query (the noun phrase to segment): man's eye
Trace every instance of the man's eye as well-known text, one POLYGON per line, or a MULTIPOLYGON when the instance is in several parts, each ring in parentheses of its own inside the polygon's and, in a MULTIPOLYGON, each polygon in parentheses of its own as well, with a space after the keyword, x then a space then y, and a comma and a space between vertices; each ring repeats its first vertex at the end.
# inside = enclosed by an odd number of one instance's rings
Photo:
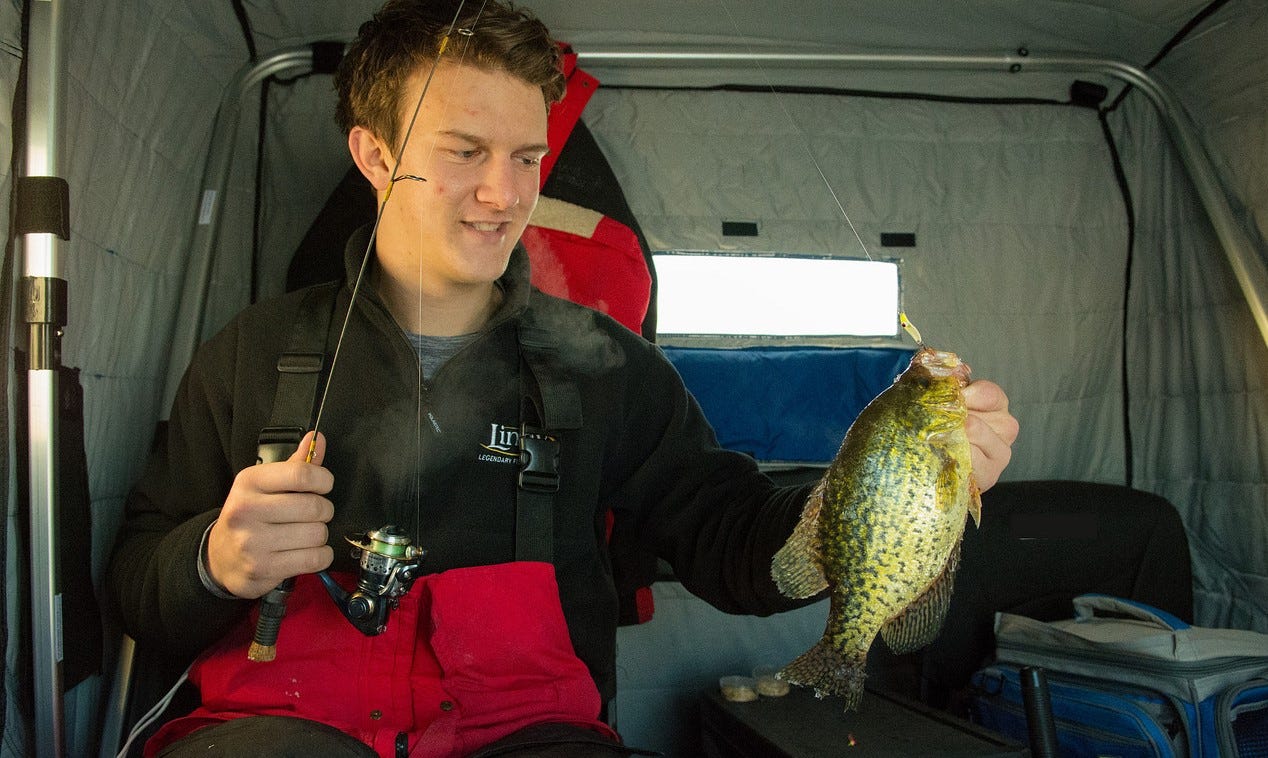
POLYGON ((478 149, 456 149, 449 152, 454 157, 460 160, 470 160, 476 158, 480 152, 478 149))
POLYGON ((523 156, 518 159, 526 167, 535 167, 540 166, 542 159, 540 156, 523 156))

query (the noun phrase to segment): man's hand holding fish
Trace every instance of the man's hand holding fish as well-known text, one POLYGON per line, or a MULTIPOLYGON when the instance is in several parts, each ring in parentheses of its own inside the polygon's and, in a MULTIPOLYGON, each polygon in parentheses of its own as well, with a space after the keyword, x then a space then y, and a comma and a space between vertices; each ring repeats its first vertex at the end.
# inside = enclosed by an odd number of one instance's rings
POLYGON ((966 433, 971 449, 972 469, 979 491, 985 491, 994 485, 1011 458, 1011 447, 1019 435, 1019 422, 1010 414, 1008 398, 1000 386, 988 380, 974 380, 964 387, 962 393, 968 413, 965 426, 966 433))

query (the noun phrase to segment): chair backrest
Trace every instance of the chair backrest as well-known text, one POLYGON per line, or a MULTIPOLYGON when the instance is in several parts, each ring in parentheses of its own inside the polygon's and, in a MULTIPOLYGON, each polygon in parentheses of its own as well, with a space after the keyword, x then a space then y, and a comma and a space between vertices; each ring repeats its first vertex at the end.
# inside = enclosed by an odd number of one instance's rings
POLYGON ((996 611, 1015 613, 1046 621, 1071 617, 1073 597, 1086 593, 1103 593, 1143 601, 1192 623, 1193 613, 1192 573, 1187 538, 1176 508, 1161 496, 1123 486, 1071 481, 1001 482, 984 494, 981 528, 967 527, 953 596, 942 635, 922 654, 923 699, 933 706, 954 708, 953 700, 972 674, 994 651, 993 622, 996 611))

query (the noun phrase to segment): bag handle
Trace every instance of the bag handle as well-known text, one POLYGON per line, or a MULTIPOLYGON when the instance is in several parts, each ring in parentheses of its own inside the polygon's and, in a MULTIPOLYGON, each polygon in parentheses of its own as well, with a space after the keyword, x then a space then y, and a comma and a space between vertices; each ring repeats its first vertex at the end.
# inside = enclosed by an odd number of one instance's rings
POLYGON ((1190 625, 1170 613, 1141 602, 1104 594, 1090 593, 1074 597, 1073 603, 1076 620, 1081 622, 1089 620, 1097 616, 1098 612, 1102 615, 1113 614, 1147 622, 1166 630, 1173 631, 1188 629, 1190 625))

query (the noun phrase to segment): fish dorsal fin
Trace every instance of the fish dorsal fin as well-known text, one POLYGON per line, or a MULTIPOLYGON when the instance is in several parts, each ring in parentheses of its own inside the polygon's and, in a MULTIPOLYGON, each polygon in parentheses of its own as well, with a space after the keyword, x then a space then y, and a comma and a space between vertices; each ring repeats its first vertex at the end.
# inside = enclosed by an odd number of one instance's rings
POLYGON ((908 606, 904 612, 892 619, 879 632, 889 648, 896 654, 910 653, 932 642, 938 636, 948 609, 960 556, 960 543, 957 542, 939 576, 925 592, 908 606))
POLYGON ((822 480, 808 497, 799 521, 790 537, 772 559, 771 572, 772 578, 780 592, 790 598, 808 598, 824 590, 828 585, 820 561, 819 516, 823 502, 825 487, 822 480))

